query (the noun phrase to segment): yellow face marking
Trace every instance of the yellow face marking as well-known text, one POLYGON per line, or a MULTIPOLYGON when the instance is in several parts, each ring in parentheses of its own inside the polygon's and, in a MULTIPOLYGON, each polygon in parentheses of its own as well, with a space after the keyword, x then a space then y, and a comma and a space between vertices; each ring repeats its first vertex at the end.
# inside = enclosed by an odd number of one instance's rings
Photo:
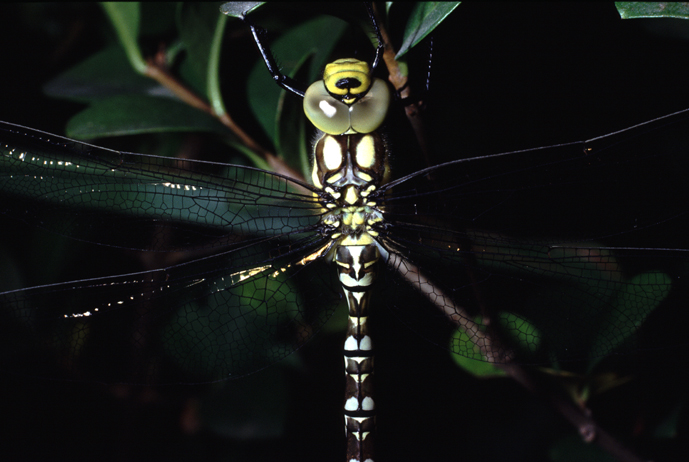
POLYGON ((363 137, 357 145, 356 150, 356 161, 359 166, 363 168, 369 169, 375 165, 375 145, 373 137, 369 135, 363 137))
MULTIPOLYGON (((371 80, 369 74, 369 66, 366 62, 354 59, 340 59, 326 65, 323 76, 323 80, 327 91, 334 95, 345 96, 348 92, 354 95, 360 94, 368 90, 371 85, 371 80), (343 79, 355 79, 361 82, 359 86, 352 88, 338 88, 336 84, 343 79)), ((342 101, 348 104, 355 101, 354 97, 342 101)))

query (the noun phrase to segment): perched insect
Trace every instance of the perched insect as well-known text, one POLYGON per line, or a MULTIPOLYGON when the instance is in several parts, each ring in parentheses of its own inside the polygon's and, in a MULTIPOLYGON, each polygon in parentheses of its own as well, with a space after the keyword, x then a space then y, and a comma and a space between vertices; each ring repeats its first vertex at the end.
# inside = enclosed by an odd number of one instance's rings
MULTIPOLYGON (((43 375, 26 357, 45 357, 43 347, 64 359, 67 376, 85 370, 87 379, 123 382, 209 381, 241 376, 288 355, 312 336, 334 312, 349 302, 350 321, 344 357, 348 367, 346 415, 350 434, 348 458, 367 459, 368 449, 353 442, 366 440, 373 408, 393 386, 378 387, 380 394, 373 397, 365 386, 372 356, 365 310, 381 313, 385 306, 419 333, 465 357, 502 363, 530 362, 552 366, 639 349, 637 330, 654 311, 671 310, 685 272, 684 242, 669 232, 683 222, 686 206, 679 202, 653 202, 642 188, 621 187, 618 180, 640 184, 682 152, 685 115, 679 114, 598 139, 546 148, 452 161, 436 166, 390 177, 388 151, 399 157, 416 149, 387 142, 378 129, 389 107, 389 91, 383 82, 372 79, 366 60, 334 61, 321 82, 304 91, 308 118, 325 133, 317 138, 310 184, 251 167, 190 161, 175 163, 163 158, 104 149, 9 124, 2 124, 2 191, 14 203, 5 205, 8 215, 71 237, 133 249, 163 251, 197 249, 201 258, 117 276, 10 290, 0 295, 11 328, 24 333, 24 344, 11 344, 4 368, 43 375), (669 237, 659 246, 657 230, 669 237), (604 196, 603 207, 591 205, 604 196)), ((406 376, 418 375, 428 357, 405 355, 406 376)), ((385 315, 371 336, 378 352, 379 345, 393 316, 385 315)), ((677 191, 677 183, 653 181, 656 196, 677 191)), ((412 380, 399 388, 410 393, 412 380)))

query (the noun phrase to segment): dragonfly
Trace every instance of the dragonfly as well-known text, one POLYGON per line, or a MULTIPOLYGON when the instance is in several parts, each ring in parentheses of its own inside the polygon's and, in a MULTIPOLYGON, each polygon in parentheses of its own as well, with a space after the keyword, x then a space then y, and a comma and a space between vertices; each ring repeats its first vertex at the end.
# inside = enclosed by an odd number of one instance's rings
MULTIPOLYGON (((333 271, 314 254, 327 239, 316 229, 323 212, 306 185, 279 175, 243 167, 191 162, 179 167, 157 157, 127 154, 65 140, 31 130, 4 125, 6 137, 14 142, 12 158, 38 170, 16 180, 23 188, 36 183, 45 201, 22 198, 14 216, 76 238, 135 248, 141 234, 157 237, 144 250, 167 251, 191 248, 206 254, 193 261, 138 274, 4 293, 6 302, 25 327, 37 317, 41 337, 62 350, 74 371, 91 361, 107 366, 96 372, 101 380, 160 381, 161 369, 149 367, 157 357, 201 381, 226 378, 246 372, 288 354, 316 332, 333 311, 344 306, 333 271), (117 357, 123 350, 95 346, 85 326, 101 332, 138 320, 144 333, 147 324, 166 321, 162 350, 134 351, 133 355, 144 360, 143 368, 117 357), (230 353, 245 351, 236 357, 223 356, 217 342, 228 338, 228 326, 236 325, 245 348, 227 348, 230 353), (100 197, 109 202, 108 211, 80 207, 77 202, 86 198, 92 206, 100 197), (146 216, 130 205, 147 196, 151 202, 146 216), (57 178, 54 200, 44 185, 48 175, 57 178), (220 311, 212 302, 241 311, 220 311), (50 307, 32 313, 33 305, 50 307), (255 285, 253 293, 243 291, 247 285, 255 285), (94 178, 104 179, 94 190, 94 178), (276 305, 262 304, 270 298, 276 305), (56 174, 63 167, 64 179, 56 174)), ((501 318, 510 321, 532 319, 525 302, 501 300, 506 288, 523 293, 537 313, 550 303, 577 300, 580 319, 571 305, 559 304, 557 316, 535 317, 529 328, 560 326, 560 331, 541 331, 539 341, 551 349, 524 353, 525 361, 550 362, 554 353, 561 362, 591 356, 590 345, 556 341, 564 329, 589 328, 592 313, 605 307, 615 313, 623 310, 609 300, 625 297, 625 287, 674 286, 683 260, 680 252, 658 250, 656 230, 669 231, 682 221, 683 204, 637 209, 650 200, 639 191, 627 191, 620 197, 610 180, 615 174, 640 179, 661 159, 670 158, 681 146, 653 153, 660 139, 683 132, 683 113, 591 142, 457 162, 435 167, 433 184, 422 171, 392 182, 389 204, 390 235, 400 254, 432 279, 470 312, 481 313, 475 287, 492 298, 485 306, 509 306, 513 312, 501 318), (606 223, 607 209, 597 211, 583 206, 601 195, 610 198, 622 219, 606 223), (533 211, 547 210, 560 221, 544 224, 533 211), (604 291, 608 301, 595 302, 604 291), (569 201, 550 204, 555 197, 569 201), (585 210, 588 223, 579 223, 585 210)), ((432 340, 453 326, 424 293, 412 288, 400 270, 386 272, 381 297, 399 319, 432 340)), ((607 333, 597 355, 605 356, 635 334, 625 324, 615 333, 607 333), (624 337, 618 344, 611 340, 619 334, 624 337)), ((484 355, 457 336, 453 347, 461 354, 478 357, 484 355)), ((666 249, 682 248, 677 235, 664 239, 666 249)), ((668 295, 651 292, 641 297, 663 303, 668 295)), ((23 195, 12 189, 12 198, 23 195)))

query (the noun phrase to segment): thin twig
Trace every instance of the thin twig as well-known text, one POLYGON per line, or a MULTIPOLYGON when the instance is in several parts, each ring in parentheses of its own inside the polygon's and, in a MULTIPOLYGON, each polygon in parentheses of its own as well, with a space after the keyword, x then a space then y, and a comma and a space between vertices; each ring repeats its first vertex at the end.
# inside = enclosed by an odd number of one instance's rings
POLYGON ((158 64, 157 60, 149 59, 147 62, 146 75, 170 90, 182 101, 190 106, 207 113, 216 118, 233 132, 246 147, 264 159, 275 172, 298 179, 303 181, 303 176, 297 171, 293 169, 282 160, 266 149, 261 146, 240 127, 234 121, 228 113, 217 115, 208 102, 201 98, 169 72, 165 66, 158 64))
POLYGON ((591 415, 591 411, 584 406, 577 406, 552 390, 540 386, 525 369, 513 362, 513 352, 501 346, 501 342, 494 338, 489 331, 484 331, 473 321, 466 310, 456 304, 427 278, 422 274, 419 268, 391 251, 388 264, 398 272, 403 278, 424 295, 450 319, 454 324, 463 329, 480 351, 484 359, 507 373, 510 377, 532 393, 545 399, 559 413, 576 428, 586 443, 595 442, 620 462, 644 462, 641 459, 598 425, 591 415))
MULTIPOLYGON (((388 70, 389 75, 388 79, 395 89, 401 100, 405 102, 405 113, 414 131, 418 143, 424 156, 427 166, 433 165, 431 161, 430 150, 427 142, 427 138, 422 116, 423 101, 413 101, 410 86, 408 83, 408 77, 404 74, 395 58, 397 53, 391 42, 383 23, 384 22, 378 21, 378 26, 384 46, 383 59, 388 70)), ((375 2, 373 2, 373 10, 377 17, 377 11, 375 2)))

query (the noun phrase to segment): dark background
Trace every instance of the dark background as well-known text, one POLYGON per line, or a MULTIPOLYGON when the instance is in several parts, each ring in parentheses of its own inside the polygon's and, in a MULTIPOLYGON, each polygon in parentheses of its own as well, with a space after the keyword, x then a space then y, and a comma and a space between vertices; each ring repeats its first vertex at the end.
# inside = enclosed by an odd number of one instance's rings
MULTIPOLYGON (((434 36, 432 92, 428 107, 433 129, 456 134, 456 143, 435 145, 436 162, 590 138, 689 107, 686 26, 682 20, 620 20, 612 3, 522 4, 461 4, 434 36)), ((8 459, 67 458, 74 460, 342 460, 341 372, 340 335, 317 335, 296 357, 241 380, 217 385, 148 388, 59 381, 1 373, 0 406, 5 424, 0 451, 8 459)), ((380 460, 548 460, 552 448, 566 449, 580 461, 589 449, 577 445, 577 433, 548 406, 507 379, 476 380, 454 366, 448 353, 422 340, 392 318, 381 326, 377 346, 377 389, 379 393, 380 460)), ((105 42, 111 28, 97 5, 2 6, 0 46, 0 119, 60 134, 68 118, 81 106, 44 97, 41 85, 99 49, 105 42)), ((687 456, 686 383, 682 371, 686 356, 670 351, 654 368, 638 371, 637 380, 592 400, 590 406, 602 424, 646 459, 682 460, 687 456), (655 438, 654 432, 676 410, 679 421, 674 438, 655 438)), ((42 272, 51 257, 50 241, 38 246, 31 229, 3 222, 3 243, 14 257, 19 256, 19 272, 42 272)), ((76 244, 68 249, 71 258, 111 275, 120 267, 91 262, 88 249, 76 244)), ((246 47, 232 50, 239 66, 256 60, 255 49, 246 35, 237 42, 246 47)), ((422 168, 403 143, 394 154, 400 170, 422 168)), ((250 117, 239 118, 250 130, 257 131, 250 117)), ((291 11, 298 20, 302 4, 291 11)), ((125 266, 128 257, 112 256, 125 266)), ((49 371, 36 370, 36 376, 51 375, 49 371)), ((279 12, 289 22, 289 10, 279 12)))

